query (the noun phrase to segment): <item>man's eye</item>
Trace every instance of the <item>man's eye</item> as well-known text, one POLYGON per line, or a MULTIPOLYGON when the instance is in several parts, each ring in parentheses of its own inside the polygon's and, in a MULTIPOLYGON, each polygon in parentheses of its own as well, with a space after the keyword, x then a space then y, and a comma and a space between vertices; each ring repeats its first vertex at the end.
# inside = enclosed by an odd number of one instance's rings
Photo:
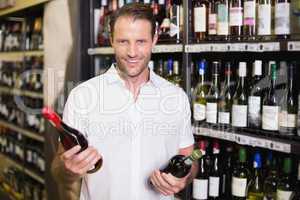
POLYGON ((119 43, 121 44, 125 44, 126 42, 126 40, 120 40, 119 43))
POLYGON ((145 40, 139 40, 137 41, 140 45, 141 44, 145 43, 145 40))

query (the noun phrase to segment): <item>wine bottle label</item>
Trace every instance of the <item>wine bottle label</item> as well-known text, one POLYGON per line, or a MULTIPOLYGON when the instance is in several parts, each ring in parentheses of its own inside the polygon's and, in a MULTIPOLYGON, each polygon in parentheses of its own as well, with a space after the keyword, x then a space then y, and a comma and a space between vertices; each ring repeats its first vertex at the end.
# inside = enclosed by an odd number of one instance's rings
POLYGON ((232 177, 232 195, 238 197, 246 197, 246 191, 247 183, 247 179, 245 178, 232 177))
POLYGON ((209 14, 209 25, 208 34, 212 35, 217 34, 217 14, 209 14))
POLYGON ((27 162, 30 163, 32 162, 32 152, 29 150, 27 150, 27 157, 26 155, 27 159, 27 162))
POLYGON ((276 196, 276 200, 286 200, 291 199, 291 197, 293 193, 292 191, 285 191, 278 189, 277 188, 276 196))
POLYGON ((218 177, 209 177, 209 196, 212 197, 218 197, 219 195, 219 190, 220 178, 218 177))
POLYGON ((248 25, 251 26, 255 25, 255 1, 247 1, 245 2, 244 3, 244 25, 248 25))
POLYGON ((219 112, 218 115, 218 123, 225 124, 230 124, 230 112, 219 112))
POLYGON ((279 117, 279 126, 282 127, 292 128, 296 128, 296 114, 288 114, 288 112, 286 111, 281 111, 279 117))
POLYGON ((165 0, 159 0, 159 4, 162 5, 164 5, 165 4, 165 0))
POLYGON ((249 110, 249 123, 256 125, 254 126, 259 126, 261 119, 261 97, 257 96, 249 96, 248 102, 249 110))
POLYGON ((277 131, 279 128, 279 106, 263 106, 262 123, 262 129, 267 130, 277 131))
POLYGON ((205 105, 201 104, 195 103, 193 108, 194 114, 194 120, 199 121, 201 121, 205 119, 206 107, 205 105))
POLYGON ((227 6, 223 4, 219 4, 218 6, 217 23, 217 34, 220 35, 228 35, 229 33, 229 26, 228 15, 228 11, 227 6))
POLYGON ((271 35, 271 5, 269 4, 265 5, 259 5, 258 8, 258 35, 271 35))
POLYGON ((247 105, 233 105, 232 108, 232 125, 236 127, 246 127, 247 125, 247 105))
POLYGON ((206 108, 207 109, 206 112, 206 121, 209 123, 217 123, 217 103, 207 103, 206 108))
POLYGON ((300 159, 298 162, 298 175, 297 180, 300 181, 300 159))
POLYGON ((195 7, 194 10, 194 31, 197 32, 206 32, 206 6, 204 5, 201 6, 203 7, 195 7))
POLYGON ((230 9, 230 21, 229 25, 232 26, 242 26, 243 24, 243 14, 242 12, 243 8, 241 7, 233 7, 231 8, 230 9))
POLYGON ((193 181, 193 198, 196 199, 207 199, 208 197, 208 179, 196 179, 196 177, 193 181))
POLYGON ((290 34, 290 3, 277 3, 275 6, 275 34, 278 35, 286 34, 290 34))

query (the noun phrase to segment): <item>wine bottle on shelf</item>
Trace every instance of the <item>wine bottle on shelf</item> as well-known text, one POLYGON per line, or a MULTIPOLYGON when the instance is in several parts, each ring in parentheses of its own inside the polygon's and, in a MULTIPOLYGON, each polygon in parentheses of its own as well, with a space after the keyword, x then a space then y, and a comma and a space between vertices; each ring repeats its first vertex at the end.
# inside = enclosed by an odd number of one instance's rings
POLYGON ((217 5, 217 34, 219 39, 222 40, 226 40, 228 39, 229 31, 229 11, 228 13, 229 7, 229 0, 220 0, 220 1, 217 5))
MULTIPOLYGON (((300 160, 298 157, 297 175, 297 180, 295 189, 296 188, 299 188, 300 188, 300 160)), ((295 195, 293 199, 294 200, 300 199, 300 190, 298 189, 298 190, 296 189, 295 191, 295 195)))
POLYGON ((277 158, 272 156, 271 159, 271 166, 269 170, 266 175, 264 182, 264 200, 276 200, 276 194, 278 179, 277 164, 278 164, 276 159, 277 158))
POLYGON ((300 136, 300 90, 297 92, 299 92, 298 95, 298 107, 297 122, 297 135, 300 136))
POLYGON ((246 149, 244 148, 240 148, 239 153, 239 161, 237 165, 234 169, 232 175, 232 200, 246 200, 247 190, 247 186, 249 182, 250 174, 248 167, 247 169, 247 165, 246 160, 247 162, 246 149))
POLYGON ((208 195, 209 193, 209 199, 221 199, 221 193, 222 177, 220 162, 220 155, 219 157, 220 151, 220 146, 217 140, 213 142, 213 150, 212 167, 209 173, 209 190, 208 195))
POLYGON ((256 31, 256 0, 245 0, 244 3, 244 8, 243 29, 243 33, 245 37, 245 39, 249 40, 253 40, 255 39, 256 31))
MULTIPOLYGON (((63 146, 66 150, 68 150, 77 145, 81 145, 81 149, 80 152, 88 148, 88 141, 84 136, 84 135, 77 130, 71 127, 64 123, 58 115, 52 109, 48 107, 44 107, 42 110, 42 114, 44 118, 48 120, 58 131, 59 132, 60 140, 63 146)), ((89 170, 88 173, 93 173, 97 171, 101 168, 102 164, 102 159, 100 159, 95 165, 93 169, 89 170)))
POLYGON ((206 143, 204 140, 200 140, 198 144, 202 155, 203 155, 201 159, 200 157, 199 164, 198 172, 197 174, 193 181, 193 193, 192 195, 193 199, 198 200, 204 200, 208 198, 208 179, 209 177, 207 168, 205 160, 206 150, 206 143))
POLYGON ((249 109, 248 116, 248 126, 252 128, 260 129, 261 127, 261 122, 262 94, 261 82, 262 70, 262 61, 260 60, 256 60, 253 65, 252 79, 250 83, 249 92, 248 105, 249 109))
POLYGON ((214 1, 209 1, 208 22, 208 39, 210 40, 214 40, 216 39, 217 31, 217 4, 220 2, 214 1))
POLYGON ((263 188, 262 165, 261 156, 259 152, 256 152, 254 156, 253 166, 254 170, 254 175, 249 182, 247 199, 256 200, 263 200, 263 188))
POLYGON ((271 24, 272 19, 271 14, 272 9, 271 0, 259 0, 258 7, 258 24, 257 35, 262 36, 263 39, 270 39, 271 33, 271 24))
POLYGON ((297 106, 295 97, 294 78, 294 73, 296 69, 296 63, 291 63, 288 67, 288 87, 285 95, 284 96, 283 101, 281 104, 281 109, 279 119, 279 133, 283 134, 284 135, 295 135, 296 131, 296 127, 297 119, 296 121, 297 115, 297 106))
POLYGON ((207 66, 207 62, 204 60, 202 60, 197 63, 198 65, 199 81, 194 91, 194 100, 193 107, 194 121, 197 122, 201 122, 205 121, 206 111, 206 103, 207 87, 205 84, 205 74, 207 66))
POLYGON ((291 173, 292 167, 292 162, 291 158, 287 157, 284 159, 283 168, 283 174, 279 180, 278 182, 276 194, 276 200, 287 200, 292 198, 294 194, 294 186, 291 173))
POLYGON ((245 84, 246 84, 245 80, 247 72, 246 69, 246 63, 244 62, 240 62, 239 65, 239 80, 237 88, 235 93, 233 97, 232 114, 232 126, 237 127, 247 127, 247 122, 248 104, 248 98, 245 84))
POLYGON ((173 0, 171 5, 170 8, 170 33, 171 41, 175 41, 176 43, 180 43, 182 35, 183 27, 183 11, 182 0, 173 0))
POLYGON ((232 100, 231 81, 232 72, 231 67, 231 63, 229 62, 228 61, 225 65, 225 78, 224 85, 221 91, 219 103, 218 101, 218 124, 223 125, 225 126, 230 125, 231 121, 232 100))
POLYGON ((193 162, 199 159, 203 156, 200 150, 199 149, 195 149, 190 156, 177 155, 171 158, 167 166, 163 169, 161 171, 165 173, 170 173, 174 176, 178 178, 182 178, 184 177, 190 172, 193 162))
POLYGON ((231 197, 232 192, 231 191, 232 169, 233 171, 233 148, 231 145, 227 145, 225 149, 225 155, 223 161, 224 164, 223 165, 224 167, 222 171, 222 186, 221 197, 224 199, 230 199, 231 197))
POLYGON ((216 61, 215 60, 212 64, 212 76, 213 82, 210 88, 209 92, 207 96, 206 103, 206 122, 209 123, 213 124, 217 124, 218 116, 217 118, 218 112, 217 113, 218 109, 217 110, 220 94, 220 80, 219 82, 220 76, 219 72, 220 70, 220 62, 216 61))
POLYGON ((265 96, 263 104, 262 117, 262 129, 265 130, 274 131, 278 131, 279 127, 279 113, 280 109, 278 100, 275 91, 276 91, 277 69, 276 64, 274 63, 272 64, 271 65, 271 86, 267 95, 265 96))
POLYGON ((209 4, 207 0, 196 0, 194 1, 193 10, 193 24, 194 32, 195 36, 194 36, 197 42, 200 42, 206 39, 207 35, 208 23, 208 12, 209 4))
POLYGON ((31 37, 31 49, 34 50, 42 50, 43 48, 43 42, 42 25, 42 18, 39 17, 34 20, 34 26, 33 31, 31 37))
POLYGON ((291 32, 290 27, 291 27, 290 18, 290 0, 276 0, 275 3, 275 34, 278 38, 283 39, 287 39, 289 36, 291 32))
POLYGON ((243 23, 243 11, 242 0, 231 0, 229 6, 229 16, 230 36, 232 40, 239 40, 241 39, 243 23))

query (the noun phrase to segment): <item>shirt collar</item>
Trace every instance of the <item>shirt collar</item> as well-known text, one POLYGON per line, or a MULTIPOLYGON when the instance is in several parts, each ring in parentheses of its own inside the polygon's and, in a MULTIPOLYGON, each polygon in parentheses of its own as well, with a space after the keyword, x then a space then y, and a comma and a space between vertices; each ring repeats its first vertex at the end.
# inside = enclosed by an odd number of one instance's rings
MULTIPOLYGON (((116 63, 113 63, 109 69, 107 70, 106 74, 108 75, 107 78, 109 84, 119 83, 123 83, 123 81, 119 75, 117 70, 116 67, 116 63)), ((160 87, 162 82, 161 81, 161 77, 158 76, 154 71, 150 69, 150 73, 149 82, 145 83, 147 84, 152 83, 156 88, 160 87)))

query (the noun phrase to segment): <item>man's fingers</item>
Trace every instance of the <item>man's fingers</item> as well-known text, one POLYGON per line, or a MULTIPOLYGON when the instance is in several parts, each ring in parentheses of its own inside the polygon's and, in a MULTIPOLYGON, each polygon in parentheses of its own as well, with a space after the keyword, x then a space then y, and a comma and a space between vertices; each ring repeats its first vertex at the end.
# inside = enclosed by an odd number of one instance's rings
POLYGON ((89 164, 87 164, 84 168, 80 169, 85 173, 88 171, 93 169, 98 160, 102 158, 100 155, 97 155, 97 156, 93 158, 89 164))
POLYGON ((77 145, 73 147, 72 148, 64 152, 61 156, 62 160, 66 160, 69 159, 80 151, 81 147, 78 145, 77 145))
POLYGON ((154 171, 154 176, 156 183, 160 189, 164 191, 167 195, 169 195, 173 194, 172 187, 171 185, 170 185, 165 181, 164 180, 161 176, 161 172, 159 170, 155 170, 157 171, 154 171))
POLYGON ((166 196, 167 196, 167 193, 163 190, 160 188, 158 181, 155 176, 154 173, 153 173, 150 179, 151 182, 154 188, 159 192, 166 196))
POLYGON ((74 164, 78 164, 80 163, 88 157, 89 155, 94 154, 98 154, 96 149, 92 147, 88 147, 88 148, 78 154, 72 158, 72 159, 74 163, 74 164))
POLYGON ((88 157, 83 160, 77 165, 78 169, 82 170, 83 169, 88 168, 88 169, 92 168, 101 157, 97 152, 93 152, 89 155, 88 156, 88 157))

